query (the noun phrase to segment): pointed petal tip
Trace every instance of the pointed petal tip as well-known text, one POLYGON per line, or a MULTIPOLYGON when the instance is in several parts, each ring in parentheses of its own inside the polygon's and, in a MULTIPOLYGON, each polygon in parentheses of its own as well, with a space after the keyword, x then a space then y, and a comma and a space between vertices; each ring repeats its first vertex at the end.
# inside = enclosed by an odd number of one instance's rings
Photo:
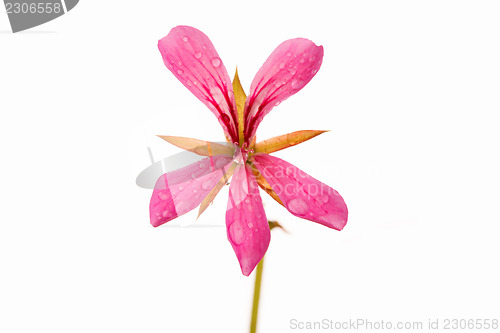
POLYGON ((323 221, 315 221, 325 226, 333 229, 338 231, 342 231, 346 225, 348 220, 348 210, 344 200, 339 194, 336 200, 337 200, 337 209, 326 216, 323 221))
POLYGON ((248 277, 248 275, 249 277, 257 265, 256 263, 255 266, 250 269, 251 268, 246 268, 246 269, 240 266, 241 268, 242 273, 243 275, 248 277))
MULTIPOLYGON (((255 269, 259 263, 263 258, 265 254, 265 252, 264 251, 264 255, 258 260, 254 262, 246 260, 246 261, 243 259, 239 260, 239 262, 242 274, 245 276, 250 276, 251 274, 255 269)), ((267 248, 266 251, 267 253, 267 248)))
POLYGON ((162 218, 164 219, 155 219, 151 213, 150 220, 150 222, 153 227, 156 228, 170 221, 175 218, 175 217, 168 219, 162 218))
POLYGON ((183 32, 189 36, 191 34, 200 34, 198 33, 204 34, 200 30, 191 26, 183 25, 179 25, 172 28, 167 35, 159 39, 158 43, 162 42, 166 38, 179 32, 183 32))
POLYGON ((345 218, 337 219, 333 224, 332 228, 338 231, 342 231, 346 225, 347 223, 347 215, 345 218))
POLYGON ((164 224, 173 220, 179 216, 176 212, 172 212, 167 216, 160 216, 156 213, 158 213, 158 208, 157 204, 152 203, 151 207, 150 208, 150 224, 155 228, 156 228, 164 224))
POLYGON ((155 228, 161 225, 162 224, 155 221, 151 220, 150 222, 153 227, 155 228))

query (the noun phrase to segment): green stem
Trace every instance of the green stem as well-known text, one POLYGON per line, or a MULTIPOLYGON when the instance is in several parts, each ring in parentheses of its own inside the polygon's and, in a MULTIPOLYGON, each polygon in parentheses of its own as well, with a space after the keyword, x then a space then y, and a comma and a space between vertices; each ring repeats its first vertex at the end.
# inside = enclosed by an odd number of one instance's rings
POLYGON ((250 333, 255 333, 257 328, 258 311, 259 305, 260 293, 262 276, 262 272, 263 268, 264 258, 262 258, 260 262, 258 264, 256 270, 255 284, 253 302, 252 313, 250 331, 250 333))

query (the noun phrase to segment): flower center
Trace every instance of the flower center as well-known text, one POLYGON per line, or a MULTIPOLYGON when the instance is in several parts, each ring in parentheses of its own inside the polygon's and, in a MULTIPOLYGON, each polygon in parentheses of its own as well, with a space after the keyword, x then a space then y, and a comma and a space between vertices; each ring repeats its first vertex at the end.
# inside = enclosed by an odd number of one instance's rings
POLYGON ((248 148, 248 144, 244 143, 241 147, 237 144, 239 143, 234 143, 235 149, 235 151, 233 157, 236 162, 242 164, 244 164, 254 152, 254 150, 248 148))

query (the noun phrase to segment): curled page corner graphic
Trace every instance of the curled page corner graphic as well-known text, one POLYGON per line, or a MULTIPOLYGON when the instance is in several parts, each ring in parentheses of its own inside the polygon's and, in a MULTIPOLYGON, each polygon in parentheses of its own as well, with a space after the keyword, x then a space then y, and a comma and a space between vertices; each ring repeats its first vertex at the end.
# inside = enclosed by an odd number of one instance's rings
POLYGON ((5 7, 13 33, 25 30, 41 25, 65 14, 72 9, 78 4, 79 0, 43 0, 39 1, 33 0, 4 0, 5 7))

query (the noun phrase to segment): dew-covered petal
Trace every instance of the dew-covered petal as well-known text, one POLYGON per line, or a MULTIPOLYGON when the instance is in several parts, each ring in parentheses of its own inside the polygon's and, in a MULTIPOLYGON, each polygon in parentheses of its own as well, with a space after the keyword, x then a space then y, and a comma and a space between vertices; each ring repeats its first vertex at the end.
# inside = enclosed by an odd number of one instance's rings
POLYGON ((270 231, 266 215, 265 214, 257 183, 252 173, 251 167, 245 164, 241 164, 236 167, 229 190, 229 199, 226 214, 227 235, 239 261, 242 272, 247 277, 263 257, 269 245, 270 239, 270 231))
POLYGON ((260 69, 254 79, 251 85, 249 95, 246 101, 245 110, 245 140, 250 141, 263 118, 270 112, 272 108, 300 90, 312 79, 319 69, 321 65, 323 57, 323 47, 315 45, 311 40, 300 38, 286 40, 276 48, 260 69))
POLYGON ((158 41, 158 47, 162 55, 164 63, 171 72, 199 99, 216 115, 226 134, 233 142, 237 142, 238 135, 237 130, 237 119, 236 106, 231 81, 226 69, 209 38, 199 30, 188 26, 177 26, 171 30, 167 36, 158 41))
POLYGON ((175 171, 163 174, 156 182, 150 202, 150 221, 153 226, 156 227, 188 212, 198 206, 211 191, 225 173, 232 162, 232 158, 224 156, 217 156, 203 159, 197 162, 175 171))
POLYGON ((291 164, 279 158, 261 153, 253 155, 253 163, 258 170, 267 181, 289 211, 294 215, 308 220, 313 221, 337 230, 341 230, 347 222, 348 214, 347 206, 339 193, 327 185, 317 180, 291 164))

